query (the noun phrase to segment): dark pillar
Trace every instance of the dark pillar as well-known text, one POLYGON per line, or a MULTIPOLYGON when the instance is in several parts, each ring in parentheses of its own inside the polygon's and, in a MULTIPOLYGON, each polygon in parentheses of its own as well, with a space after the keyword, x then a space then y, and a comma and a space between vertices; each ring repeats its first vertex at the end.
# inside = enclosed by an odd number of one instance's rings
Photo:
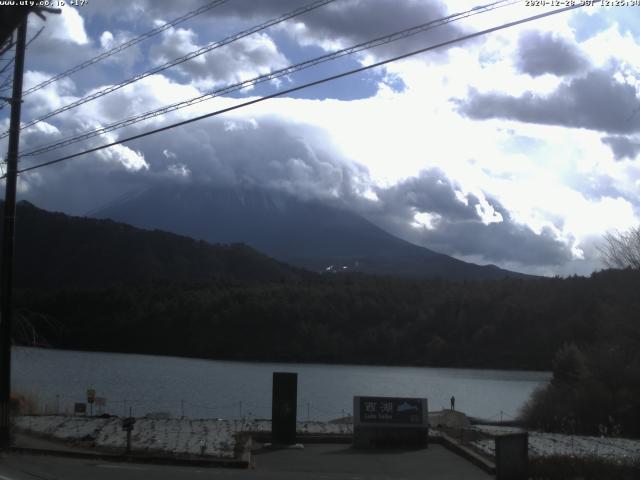
POLYGON ((10 402, 11 380, 11 350, 13 271, 17 170, 19 144, 22 86, 27 25, 26 17, 18 27, 14 68, 13 87, 11 101, 11 113, 8 146, 2 245, 0 283, 0 449, 7 449, 10 445, 10 402))
POLYGON ((528 432, 499 435, 495 439, 496 465, 496 480, 526 480, 529 478, 528 473, 528 432))
POLYGON ((272 418, 272 440, 273 444, 291 445, 296 443, 297 396, 297 373, 273 372, 272 418))

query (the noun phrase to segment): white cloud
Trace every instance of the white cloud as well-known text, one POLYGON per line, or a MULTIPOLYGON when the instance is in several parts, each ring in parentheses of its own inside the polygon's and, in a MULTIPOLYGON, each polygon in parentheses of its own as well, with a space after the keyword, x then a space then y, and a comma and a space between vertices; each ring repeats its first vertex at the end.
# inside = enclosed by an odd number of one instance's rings
POLYGON ((136 171, 149 169, 149 165, 145 160, 143 153, 139 151, 135 151, 128 147, 123 145, 117 145, 98 151, 96 156, 107 162, 113 162, 122 165, 127 170, 136 171))
POLYGON ((100 44, 103 49, 107 50, 112 48, 114 44, 114 38, 113 34, 109 31, 104 31, 100 37, 100 44))
MULTIPOLYGON (((288 65, 289 61, 279 50, 272 38, 267 33, 257 33, 206 53, 181 64, 175 68, 184 78, 188 78, 192 84, 200 88, 210 88, 250 79, 288 65)), ((150 55, 155 65, 161 65, 205 47, 198 44, 198 36, 193 30, 181 28, 171 28, 163 32, 161 44, 151 47, 150 55)))
POLYGON ((164 149, 162 152, 163 156, 167 159, 171 160, 175 160, 177 157, 177 155, 169 150, 168 149, 164 149))
POLYGON ((192 172, 191 171, 185 164, 171 164, 173 165, 169 165, 168 170, 171 175, 178 177, 182 177, 186 178, 190 177, 192 172))
POLYGON ((60 15, 47 15, 48 18, 46 22, 33 15, 30 16, 30 24, 33 23, 34 30, 30 31, 37 31, 41 26, 45 27, 41 37, 38 41, 42 43, 52 40, 56 40, 71 44, 75 44, 81 46, 87 45, 91 42, 85 28, 84 19, 79 13, 77 9, 69 6, 62 6, 60 15))
POLYGON ((429 230, 435 230, 438 221, 442 216, 428 212, 417 212, 414 216, 414 220, 411 225, 415 228, 425 228, 429 230))

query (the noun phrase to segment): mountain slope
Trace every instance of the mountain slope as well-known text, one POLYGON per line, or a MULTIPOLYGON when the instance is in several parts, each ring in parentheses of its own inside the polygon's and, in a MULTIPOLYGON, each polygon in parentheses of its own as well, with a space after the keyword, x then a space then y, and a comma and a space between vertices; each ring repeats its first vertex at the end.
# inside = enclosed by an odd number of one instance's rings
POLYGON ((481 266, 461 261, 432 251, 397 238, 356 214, 318 203, 302 201, 284 193, 252 188, 221 188, 165 186, 153 188, 97 211, 93 215, 99 218, 109 218, 131 224, 141 228, 164 230, 212 242, 243 242, 273 257, 291 264, 317 271, 323 271, 329 268, 355 270, 367 273, 433 277, 438 276, 449 279, 487 279, 524 275, 500 269, 494 266, 481 266))
POLYGON ((292 278, 307 274, 270 258, 244 245, 213 245, 174 234, 158 231, 146 231, 109 220, 102 220, 74 217, 42 210, 27 202, 19 202, 17 210, 15 264, 15 282, 17 287, 29 288, 40 287, 97 287, 109 285, 116 282, 144 282, 167 279, 175 281, 205 281, 215 277, 222 277, 240 280, 276 281, 282 278, 292 278))

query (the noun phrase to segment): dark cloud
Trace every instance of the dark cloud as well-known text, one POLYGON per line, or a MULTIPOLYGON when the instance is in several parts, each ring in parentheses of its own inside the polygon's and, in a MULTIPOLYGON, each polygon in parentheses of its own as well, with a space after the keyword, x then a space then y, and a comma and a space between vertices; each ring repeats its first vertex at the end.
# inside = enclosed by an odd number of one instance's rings
MULTIPOLYGON (((467 205, 456 196, 456 191, 460 189, 452 182, 439 169, 433 169, 421 173, 419 177, 410 178, 397 185, 387 188, 377 188, 375 192, 384 208, 385 214, 404 217, 411 222, 416 211, 432 213, 455 220, 470 220, 477 219, 477 214, 473 208, 467 205)), ((472 201, 477 200, 472 196, 472 201)))
POLYGON ((453 222, 449 220, 440 223, 436 230, 426 230, 422 232, 422 243, 430 245, 434 250, 452 255, 477 255, 489 261, 498 263, 513 262, 528 266, 555 265, 561 265, 571 260, 572 255, 568 246, 557 239, 551 231, 545 228, 539 235, 526 226, 516 224, 508 218, 503 221, 486 225, 478 221, 470 222, 453 222))
POLYGON ((408 240, 442 253, 457 256, 474 256, 487 262, 506 263, 523 266, 559 266, 571 260, 572 256, 569 246, 557 239, 548 228, 538 234, 529 228, 514 221, 509 212, 499 201, 490 197, 483 199, 503 220, 487 224, 482 221, 478 211, 486 208, 481 200, 473 194, 462 195, 458 186, 437 169, 421 172, 418 177, 408 179, 390 188, 375 190, 379 200, 376 204, 376 210, 367 212, 368 217, 388 230, 408 240), (416 228, 413 223, 416 212, 427 212, 436 216, 432 228, 416 228))
POLYGON ((607 136, 600 139, 603 143, 610 147, 616 160, 622 160, 626 158, 634 160, 640 152, 640 143, 632 141, 629 137, 623 136, 607 136))
MULTIPOLYGON (((314 127, 291 123, 276 117, 264 117, 257 120, 209 119, 190 126, 172 130, 170 135, 158 135, 135 141, 115 152, 111 149, 40 169, 24 178, 25 197, 46 208, 80 214, 93 210, 120 195, 152 186, 160 182, 197 182, 213 185, 255 185, 283 190, 302 198, 339 198, 352 196, 368 176, 365 168, 344 160, 332 150, 331 143, 323 132, 314 127), (136 152, 143 152, 146 165, 141 167, 142 160, 136 152)), ((51 136, 41 132, 32 131, 24 137, 27 145, 43 143, 51 136)), ((38 158, 39 162, 59 157, 65 151, 55 151, 38 158)), ((105 139, 95 138, 89 146, 103 144, 105 139)), ((127 135, 144 129, 129 129, 127 135)), ((24 167, 33 163, 25 158, 24 167)), ((78 151, 77 145, 69 151, 78 151)))
POLYGON ((582 77, 563 82, 556 91, 546 96, 538 96, 528 92, 518 98, 498 93, 481 94, 472 89, 468 98, 455 100, 461 113, 473 119, 482 119, 499 118, 531 123, 563 126, 577 128, 583 128, 617 134, 624 134, 638 131, 640 127, 640 115, 632 115, 640 106, 634 86, 617 82, 613 77, 613 73, 605 70, 595 70, 582 77))
POLYGON ((527 31, 520 36, 518 44, 516 65, 519 71, 535 77, 546 74, 553 74, 559 76, 574 74, 583 70, 588 66, 588 62, 575 45, 560 37, 551 33, 544 33, 536 31, 527 31))

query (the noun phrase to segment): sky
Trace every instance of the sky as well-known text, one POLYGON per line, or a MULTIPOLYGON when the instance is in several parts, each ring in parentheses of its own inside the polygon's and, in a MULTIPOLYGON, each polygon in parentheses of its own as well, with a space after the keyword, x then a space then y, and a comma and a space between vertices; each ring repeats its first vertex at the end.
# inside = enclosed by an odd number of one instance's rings
MULTIPOLYGON (((597 247, 606 231, 624 231, 640 223, 640 101, 638 97, 640 62, 640 7, 587 6, 453 44, 340 79, 20 175, 18 198, 48 209, 82 216, 120 197, 163 183, 272 188, 309 200, 327 202, 359 213, 384 229, 411 242, 460 259, 539 275, 587 275, 603 267, 597 247)), ((191 98, 313 58, 486 4, 469 0, 337 0, 135 82, 21 130, 21 153, 169 104, 191 98)), ((312 3, 308 0, 227 0, 214 8, 24 97, 22 121, 29 121, 206 46, 312 3)), ((206 4, 211 0, 91 0, 63 6, 61 15, 48 15, 45 22, 32 14, 28 28, 28 40, 44 27, 28 46, 24 81, 26 89, 206 4)), ((526 17, 552 11, 553 7, 530 7, 523 1, 441 25, 410 37, 274 79, 40 155, 20 158, 23 168, 237 104, 526 17)), ((0 109, 0 131, 8 130, 8 108, 0 109)), ((9 51, 0 61, 0 69, 13 54, 9 51)), ((6 152, 6 139, 0 140, 0 152, 6 152)))

